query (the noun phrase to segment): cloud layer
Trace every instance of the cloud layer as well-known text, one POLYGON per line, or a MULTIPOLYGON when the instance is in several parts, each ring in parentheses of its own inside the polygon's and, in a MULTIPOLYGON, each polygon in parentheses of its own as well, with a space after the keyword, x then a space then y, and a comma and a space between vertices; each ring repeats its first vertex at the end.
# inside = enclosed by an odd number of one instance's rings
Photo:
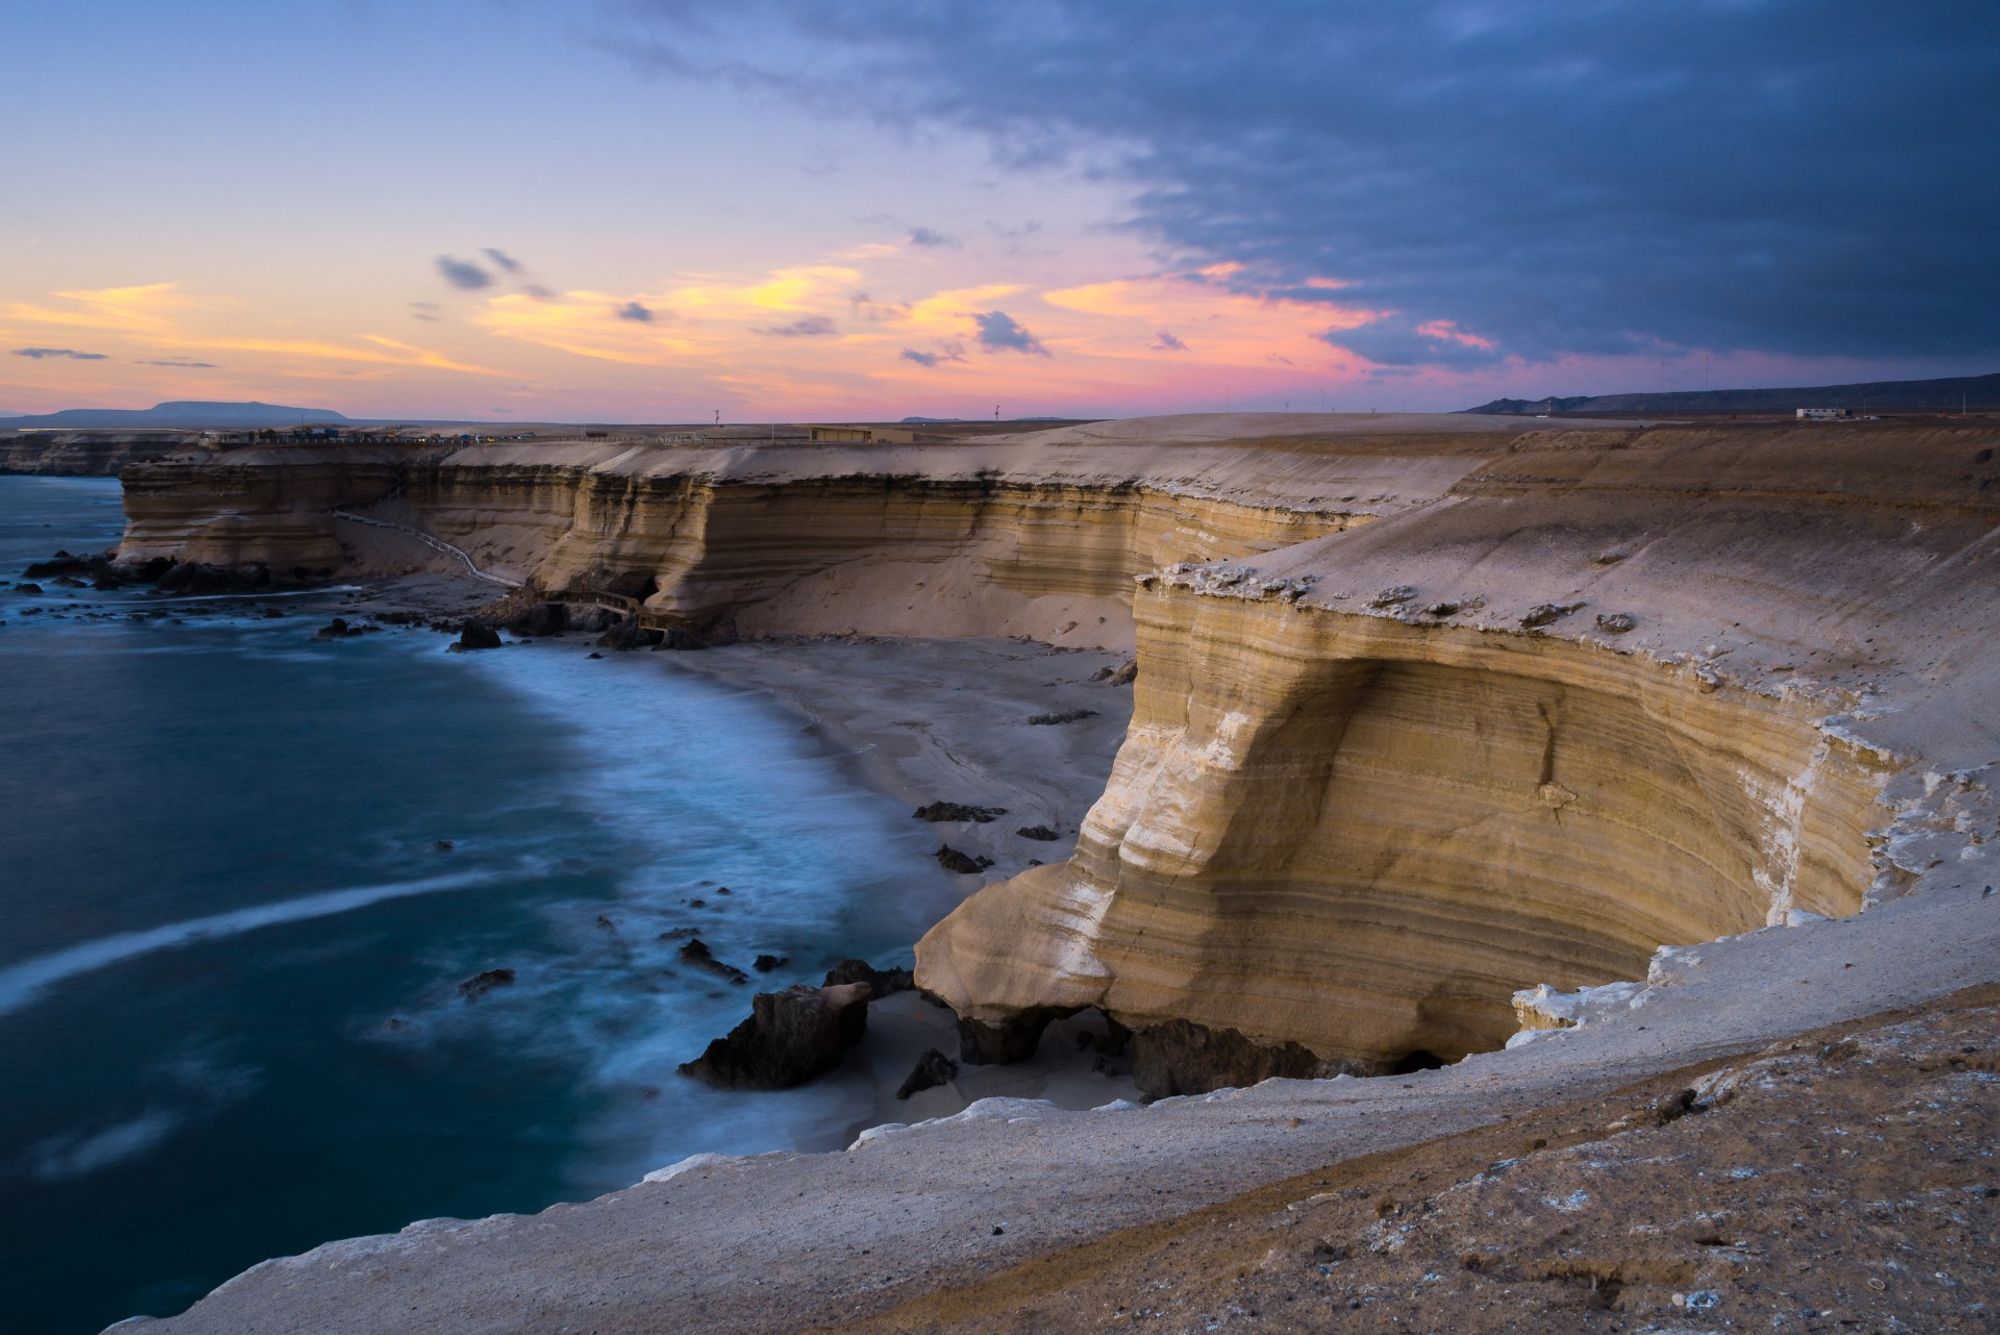
POLYGON ((1984 168, 2000 138, 2000 32, 1989 3, 1957 0, 1886 6, 1877 0, 1582 0, 1562 6, 1450 0, 1372 7, 1289 4, 1228 8, 1202 0, 1159 0, 1138 23, 1122 7, 1058 0, 1001 8, 761 0, 732 24, 691 25, 679 0, 653 0, 648 53, 657 59, 664 33, 681 69, 866 100, 879 119, 976 131, 1018 166, 1078 162, 1129 181, 1136 226, 1173 266, 1238 265, 1221 281, 1234 290, 1365 308, 1381 318, 1326 338, 1381 364, 1466 368, 1501 362, 1698 348, 1826 357, 1952 356, 2000 351, 2000 266, 1990 263, 1991 218, 2000 215, 2000 176, 1984 168), (775 68, 760 51, 807 52, 798 68, 775 68), (791 28, 798 42, 761 41, 773 23, 791 28))
POLYGON ((84 361, 97 361, 106 360, 108 354, 81 351, 68 348, 44 347, 25 347, 12 350, 12 355, 38 360, 53 359, 64 359, 84 361))

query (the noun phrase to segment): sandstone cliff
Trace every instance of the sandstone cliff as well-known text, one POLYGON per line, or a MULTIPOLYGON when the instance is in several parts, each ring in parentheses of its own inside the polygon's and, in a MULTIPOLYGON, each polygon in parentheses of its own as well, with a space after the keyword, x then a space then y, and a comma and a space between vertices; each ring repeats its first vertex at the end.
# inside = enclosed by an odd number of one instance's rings
POLYGON ((77 476, 116 476, 132 465, 188 453, 200 447, 200 433, 155 431, 0 431, 0 474, 27 474, 77 476))
POLYGON ((850 631, 889 635, 1026 635, 1060 644, 1138 645, 1133 725, 1071 860, 981 891, 918 947, 920 983, 960 1013, 971 1058, 1023 1056, 1049 1017, 1096 1006, 1135 1031, 1160 1091, 1282 1074, 1399 1069, 1500 1046, 1516 1028, 1511 994, 1539 983, 1566 989, 1643 976, 1654 949, 1862 907, 1920 876, 1938 834, 1937 785, 1904 793, 1924 765, 1955 772, 1948 718, 1984 716, 1999 684, 1967 630, 2000 622, 1992 563, 2000 502, 1989 428, 1890 424, 1683 426, 1466 419, 1268 418, 1111 423, 938 447, 671 446, 633 439, 470 448, 247 451, 132 470, 124 554, 315 570, 388 571, 440 559, 355 515, 437 536, 543 597, 624 589, 650 623, 724 637, 850 631))

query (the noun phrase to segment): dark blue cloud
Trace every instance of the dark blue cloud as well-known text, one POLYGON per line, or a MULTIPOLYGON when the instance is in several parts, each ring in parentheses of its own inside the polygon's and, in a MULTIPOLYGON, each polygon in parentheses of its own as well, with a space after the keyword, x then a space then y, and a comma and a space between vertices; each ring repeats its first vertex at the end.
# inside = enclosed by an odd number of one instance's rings
POLYGON ((994 310, 973 315, 978 342, 989 351, 1011 350, 1046 357, 1050 355, 1046 347, 1013 317, 1002 311, 994 310))
POLYGON ((140 361, 136 364, 165 368, 184 369, 216 369, 217 364, 200 361, 181 359, 156 359, 140 361))
POLYGON ((947 340, 936 343, 932 351, 923 351, 906 347, 899 354, 900 358, 927 368, 933 368, 944 363, 961 363, 966 360, 964 345, 956 340, 947 340))
POLYGON ((1160 351, 1178 352, 1187 350, 1187 344, 1169 331, 1162 330, 1157 333, 1154 341, 1150 346, 1151 350, 1160 351))
POLYGON ((524 264, 497 248, 487 247, 482 250, 482 254, 500 270, 512 275, 517 275, 523 272, 524 264))
POLYGON ((1415 327, 1406 320, 1391 317, 1352 329, 1327 331, 1318 336, 1332 346, 1349 350, 1383 366, 1407 366, 1426 365, 1468 370, 1492 365, 1503 357, 1501 351, 1415 327))
POLYGON ((836 335, 839 330, 831 318, 823 316, 806 316, 784 326, 757 328, 755 332, 766 335, 782 337, 823 337, 836 335))
POLYGON ((87 352, 67 348, 25 347, 12 350, 12 355, 36 359, 66 359, 87 361, 106 360, 107 354, 87 352))
POLYGON ((1339 346, 1460 366, 1484 350, 1415 332, 1440 319, 1493 342, 1492 356, 1530 359, 1696 347, 1809 356, 1934 357, 2000 352, 2000 268, 1990 258, 2000 179, 1989 167, 2000 132, 2000 26, 1990 0, 1680 0, 1582 0, 1554 6, 1491 0, 1416 0, 1381 6, 1157 0, 1136 23, 1125 7, 1074 0, 1028 0, 1021 6, 908 5, 898 0, 745 0, 733 19, 691 21, 685 0, 651 0, 647 43, 670 46, 687 78, 714 68, 738 84, 864 108, 887 124, 974 131, 1016 166, 1066 162, 1113 174, 1133 189, 1130 220, 1177 270, 1236 261, 1229 288, 1394 312, 1392 324, 1331 335, 1339 346), (1339 290, 1305 286, 1313 277, 1343 280, 1339 290), (763 52, 798 52, 782 68, 763 52))
POLYGON ((477 290, 491 286, 495 279, 478 265, 468 261, 462 261, 446 255, 439 255, 435 261, 436 269, 446 282, 462 290, 477 290))
POLYGON ((658 313, 636 300, 632 300, 614 308, 615 315, 622 320, 649 324, 655 322, 658 313))
POLYGON ((919 247, 928 248, 948 247, 958 245, 957 241, 951 237, 926 227, 918 226, 909 230, 907 238, 909 244, 919 247))

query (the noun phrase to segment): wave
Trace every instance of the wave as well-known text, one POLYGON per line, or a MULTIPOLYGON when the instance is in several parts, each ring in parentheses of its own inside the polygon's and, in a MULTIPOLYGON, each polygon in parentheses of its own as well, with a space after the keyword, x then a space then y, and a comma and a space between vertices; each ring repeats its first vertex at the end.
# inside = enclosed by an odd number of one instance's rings
POLYGON ((91 940, 0 969, 0 1016, 33 1004, 48 988, 60 982, 147 954, 241 934, 265 927, 344 913, 392 899, 455 890, 533 874, 535 868, 526 865, 506 870, 463 871, 439 876, 334 890, 91 940))

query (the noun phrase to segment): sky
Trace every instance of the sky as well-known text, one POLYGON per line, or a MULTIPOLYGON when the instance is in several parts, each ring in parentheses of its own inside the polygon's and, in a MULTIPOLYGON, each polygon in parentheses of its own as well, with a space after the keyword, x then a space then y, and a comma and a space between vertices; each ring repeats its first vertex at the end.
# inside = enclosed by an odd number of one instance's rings
POLYGON ((1459 409, 1489 398, 1912 378, 2000 371, 2000 5, 1835 0, 1405 0, 1397 5, 1016 0, 1006 5, 874 0, 464 0, 450 5, 379 0, 72 0, 0 7, 0 413, 192 399, 257 399, 368 416, 667 422, 1125 415, 1178 411, 1459 409))

